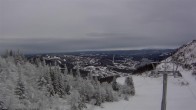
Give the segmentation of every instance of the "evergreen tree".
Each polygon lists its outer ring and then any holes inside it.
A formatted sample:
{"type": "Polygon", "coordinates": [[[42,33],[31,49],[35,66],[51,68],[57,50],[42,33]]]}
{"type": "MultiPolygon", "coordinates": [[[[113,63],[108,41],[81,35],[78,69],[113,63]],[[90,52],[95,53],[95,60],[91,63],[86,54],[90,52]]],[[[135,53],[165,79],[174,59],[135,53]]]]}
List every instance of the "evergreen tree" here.
{"type": "Polygon", "coordinates": [[[46,63],[45,59],[43,59],[42,64],[45,68],[46,67],[46,63]]]}
{"type": "Polygon", "coordinates": [[[94,97],[96,100],[95,106],[96,105],[100,106],[102,102],[101,91],[101,87],[99,82],[98,82],[95,87],[95,92],[94,97]]]}
{"type": "Polygon", "coordinates": [[[51,69],[51,74],[52,84],[54,89],[54,93],[57,94],[58,92],[59,87],[58,74],[56,70],[56,67],[55,69],[51,69]]]}
{"type": "Polygon", "coordinates": [[[112,83],[112,87],[114,91],[119,91],[119,85],[116,80],[116,76],[114,76],[113,79],[112,83]]]}
{"type": "Polygon", "coordinates": [[[98,79],[98,76],[95,76],[93,83],[94,85],[95,86],[101,83],[99,81],[98,79]]]}
{"type": "Polygon", "coordinates": [[[125,80],[125,84],[128,88],[127,91],[128,89],[128,94],[135,95],[135,90],[133,80],[131,76],[127,77],[125,80]]]}
{"type": "Polygon", "coordinates": [[[45,75],[45,77],[47,81],[47,85],[46,85],[48,93],[49,93],[49,96],[53,96],[54,94],[54,89],[52,85],[51,73],[49,67],[47,67],[47,71],[45,75]]]}
{"type": "Polygon", "coordinates": [[[73,71],[74,70],[70,69],[70,73],[68,73],[72,76],[74,76],[73,71]]]}
{"type": "Polygon", "coordinates": [[[114,100],[113,92],[112,88],[108,85],[106,89],[106,93],[107,95],[106,100],[110,102],[113,102],[114,100]]]}
{"type": "Polygon", "coordinates": [[[20,71],[19,72],[19,76],[16,86],[15,91],[15,95],[17,95],[19,99],[25,99],[26,98],[25,91],[25,85],[23,84],[20,71]]]}
{"type": "Polygon", "coordinates": [[[79,66],[78,62],[76,68],[76,78],[82,77],[81,76],[79,66]]]}
{"type": "Polygon", "coordinates": [[[65,86],[66,88],[64,81],[64,75],[63,77],[62,73],[59,72],[58,80],[59,82],[58,81],[59,85],[59,90],[58,91],[60,96],[63,97],[61,96],[65,95],[65,86]]]}
{"type": "Polygon", "coordinates": [[[91,82],[91,80],[85,80],[85,85],[84,89],[85,87],[85,92],[86,100],[89,101],[91,100],[95,91],[94,87],[91,82]]]}
{"type": "Polygon", "coordinates": [[[71,86],[70,86],[69,82],[65,82],[65,93],[69,95],[70,95],[71,86]]]}
{"type": "Polygon", "coordinates": [[[65,96],[65,91],[64,78],[60,70],[56,65],[55,67],[52,74],[53,74],[53,85],[55,93],[58,94],[61,98],[64,94],[65,96]]]}
{"type": "Polygon", "coordinates": [[[82,102],[79,92],[76,90],[74,90],[71,94],[69,100],[70,105],[71,105],[70,109],[73,110],[83,110],[81,109],[86,108],[86,106],[84,102],[82,102]]]}
{"type": "Polygon", "coordinates": [[[105,90],[106,93],[105,100],[109,102],[112,102],[117,100],[117,95],[115,91],[113,91],[112,86],[112,85],[106,82],[102,84],[102,86],[105,90]]]}
{"type": "Polygon", "coordinates": [[[80,84],[78,86],[78,90],[82,98],[85,102],[89,102],[92,98],[95,90],[94,89],[93,85],[91,84],[90,80],[87,80],[81,79],[78,84],[80,84]]]}
{"type": "Polygon", "coordinates": [[[66,76],[68,73],[68,69],[65,63],[64,68],[64,75],[66,76]]]}
{"type": "Polygon", "coordinates": [[[51,72],[51,71],[49,67],[43,63],[41,63],[43,64],[38,66],[40,67],[37,67],[40,73],[39,74],[39,78],[37,82],[38,84],[38,88],[43,91],[44,91],[47,96],[53,96],[54,94],[54,90],[52,84],[53,84],[52,81],[51,75],[52,77],[51,72]]]}

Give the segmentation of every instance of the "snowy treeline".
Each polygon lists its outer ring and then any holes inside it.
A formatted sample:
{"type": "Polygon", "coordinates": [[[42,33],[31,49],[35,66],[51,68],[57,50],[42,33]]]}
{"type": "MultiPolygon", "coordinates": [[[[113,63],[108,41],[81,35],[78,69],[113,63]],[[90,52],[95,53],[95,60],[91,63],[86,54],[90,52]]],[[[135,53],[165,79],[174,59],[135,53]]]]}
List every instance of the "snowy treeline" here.
{"type": "Polygon", "coordinates": [[[114,78],[112,83],[106,83],[108,82],[101,83],[96,79],[92,79],[92,74],[89,73],[88,78],[81,78],[79,69],[77,70],[77,74],[74,78],[72,71],[68,72],[66,65],[63,73],[58,66],[51,67],[45,64],[45,62],[41,62],[31,63],[27,61],[24,57],[18,54],[13,55],[11,54],[7,54],[0,58],[0,109],[10,110],[21,109],[35,109],[39,110],[58,109],[57,103],[63,102],[64,106],[68,107],[72,110],[81,110],[87,107],[86,105],[87,103],[92,104],[99,106],[105,102],[111,102],[116,101],[122,98],[128,100],[128,96],[135,94],[134,84],[131,76],[127,77],[124,85],[121,85],[116,82],[116,78],[114,78]]]}

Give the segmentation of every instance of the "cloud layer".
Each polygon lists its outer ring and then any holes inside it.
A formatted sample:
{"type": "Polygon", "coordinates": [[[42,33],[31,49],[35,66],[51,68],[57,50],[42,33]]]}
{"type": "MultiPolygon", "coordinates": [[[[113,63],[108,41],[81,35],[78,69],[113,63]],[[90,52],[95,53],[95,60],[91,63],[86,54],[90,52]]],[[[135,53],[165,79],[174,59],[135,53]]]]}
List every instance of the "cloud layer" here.
{"type": "Polygon", "coordinates": [[[158,48],[164,47],[169,48],[178,46],[191,40],[196,39],[196,16],[195,12],[196,8],[196,1],[194,0],[141,0],[54,0],[0,0],[0,53],[6,49],[20,49],[27,53],[42,52],[61,52],[65,51],[105,49],[132,48],[158,48]]]}

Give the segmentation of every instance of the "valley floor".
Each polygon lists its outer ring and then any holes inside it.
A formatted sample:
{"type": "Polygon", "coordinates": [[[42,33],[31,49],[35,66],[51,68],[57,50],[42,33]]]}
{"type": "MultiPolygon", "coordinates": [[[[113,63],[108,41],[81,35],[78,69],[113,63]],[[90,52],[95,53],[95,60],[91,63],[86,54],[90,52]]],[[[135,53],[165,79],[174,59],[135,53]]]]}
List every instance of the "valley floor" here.
{"type": "MultiPolygon", "coordinates": [[[[104,103],[102,106],[104,107],[93,107],[94,110],[159,110],[161,109],[162,91],[162,77],[157,78],[153,78],[140,76],[133,76],[134,84],[135,82],[136,95],[132,97],[130,97],[129,101],[121,100],[117,102],[109,103],[104,103]]],[[[183,78],[174,78],[173,76],[169,76],[168,79],[167,98],[167,110],[195,110],[196,108],[196,79],[192,76],[190,72],[182,71],[183,78]],[[189,84],[188,86],[182,85],[180,84],[184,82],[184,83],[188,82],[189,84]]],[[[125,78],[122,77],[117,80],[119,83],[123,83],[125,78]]]]}

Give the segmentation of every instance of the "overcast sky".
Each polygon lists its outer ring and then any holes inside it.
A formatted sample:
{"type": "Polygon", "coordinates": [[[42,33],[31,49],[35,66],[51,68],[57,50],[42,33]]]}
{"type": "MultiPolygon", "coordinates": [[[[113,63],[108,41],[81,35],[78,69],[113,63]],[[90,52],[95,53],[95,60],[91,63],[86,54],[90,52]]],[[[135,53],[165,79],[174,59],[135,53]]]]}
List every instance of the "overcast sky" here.
{"type": "Polygon", "coordinates": [[[196,38],[196,0],[0,0],[0,53],[8,49],[19,49],[26,53],[58,52],[84,50],[96,50],[119,49],[129,49],[152,48],[175,48],[196,38]]]}

